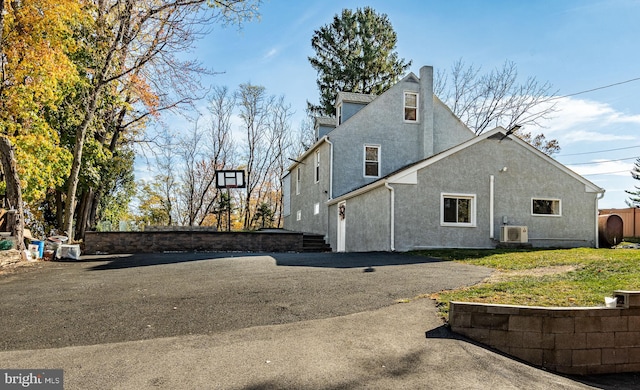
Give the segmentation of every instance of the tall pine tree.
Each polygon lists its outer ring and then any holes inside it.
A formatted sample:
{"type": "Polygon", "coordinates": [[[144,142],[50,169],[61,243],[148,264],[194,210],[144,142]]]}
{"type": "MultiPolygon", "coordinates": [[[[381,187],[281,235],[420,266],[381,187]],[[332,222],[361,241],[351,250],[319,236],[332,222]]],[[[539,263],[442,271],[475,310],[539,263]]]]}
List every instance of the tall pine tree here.
{"type": "Polygon", "coordinates": [[[308,110],[313,114],[335,116],[335,96],[338,91],[372,94],[380,94],[397,82],[412,63],[399,58],[395,50],[397,39],[396,34],[386,14],[377,14],[370,6],[354,11],[345,8],[340,15],[335,15],[332,23],[324,26],[314,32],[311,43],[316,55],[308,59],[318,74],[317,84],[320,92],[319,106],[308,103],[308,110]]]}
{"type": "MultiPolygon", "coordinates": [[[[636,191],[624,191],[632,196],[626,202],[629,207],[640,207],[640,186],[634,186],[636,191]]],[[[640,158],[638,158],[635,163],[633,170],[631,172],[632,177],[637,180],[640,180],[640,158]]]]}

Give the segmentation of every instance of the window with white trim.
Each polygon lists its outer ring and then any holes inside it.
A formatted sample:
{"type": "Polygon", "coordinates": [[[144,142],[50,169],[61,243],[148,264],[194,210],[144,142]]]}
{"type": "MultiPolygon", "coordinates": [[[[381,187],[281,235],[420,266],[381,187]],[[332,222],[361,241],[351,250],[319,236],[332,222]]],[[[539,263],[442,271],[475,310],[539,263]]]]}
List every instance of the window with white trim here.
{"type": "Polygon", "coordinates": [[[441,226],[456,226],[473,227],[476,223],[476,198],[475,194],[447,194],[443,193],[441,196],[441,226]]]}
{"type": "Polygon", "coordinates": [[[314,206],[314,215],[318,215],[320,211],[320,205],[319,203],[315,203],[314,206]]]}
{"type": "Polygon", "coordinates": [[[299,195],[300,193],[301,179],[301,167],[297,167],[296,172],[296,195],[299,195]]]}
{"type": "Polygon", "coordinates": [[[338,124],[339,126],[342,122],[342,104],[339,104],[337,107],[336,111],[337,111],[338,124]]]}
{"type": "Polygon", "coordinates": [[[414,92],[404,92],[404,121],[409,122],[418,122],[418,94],[414,92]]]}
{"type": "Polygon", "coordinates": [[[296,213],[296,221],[300,221],[301,219],[301,210],[298,210],[296,213]]]}
{"type": "Polygon", "coordinates": [[[320,152],[319,150],[315,152],[315,163],[314,178],[314,182],[317,183],[319,182],[320,170],[320,152]]]}
{"type": "Polygon", "coordinates": [[[532,198],[531,211],[532,215],[555,216],[561,216],[561,199],[545,198],[532,198]]]}
{"type": "Polygon", "coordinates": [[[381,147],[378,145],[364,145],[364,177],[380,177],[380,151],[381,147]]]}

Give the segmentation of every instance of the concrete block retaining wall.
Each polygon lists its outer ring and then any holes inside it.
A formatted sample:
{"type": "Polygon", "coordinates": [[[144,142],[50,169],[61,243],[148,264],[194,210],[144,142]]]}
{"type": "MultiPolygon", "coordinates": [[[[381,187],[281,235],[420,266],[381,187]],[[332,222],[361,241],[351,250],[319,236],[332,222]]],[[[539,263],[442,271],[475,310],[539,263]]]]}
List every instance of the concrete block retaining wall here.
{"type": "Polygon", "coordinates": [[[626,296],[624,303],[614,308],[599,307],[559,308],[480,304],[476,303],[451,302],[449,321],[452,330],[467,337],[537,366],[562,373],[579,375],[630,372],[640,372],[640,292],[615,291],[617,297],[619,293],[626,296]]]}
{"type": "Polygon", "coordinates": [[[85,236],[83,252],[87,254],[106,253],[154,253],[170,251],[239,251],[262,252],[274,252],[303,251],[303,233],[279,232],[275,233],[263,232],[211,232],[194,230],[192,231],[155,231],[133,232],[87,232],[85,236]]]}

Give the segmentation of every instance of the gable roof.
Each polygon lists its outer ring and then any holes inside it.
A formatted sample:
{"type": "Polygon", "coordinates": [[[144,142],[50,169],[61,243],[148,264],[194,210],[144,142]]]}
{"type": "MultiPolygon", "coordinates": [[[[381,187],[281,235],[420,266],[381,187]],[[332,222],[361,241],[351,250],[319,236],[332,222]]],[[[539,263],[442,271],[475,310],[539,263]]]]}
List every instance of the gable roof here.
{"type": "Polygon", "coordinates": [[[508,138],[523,147],[534,153],[544,160],[585,185],[586,192],[604,193],[605,190],[586,179],[518,137],[513,135],[507,135],[507,130],[500,126],[460,144],[422,160],[408,165],[385,176],[380,178],[373,182],[351,191],[336,198],[329,200],[328,204],[333,204],[356,196],[367,192],[386,184],[415,184],[417,180],[417,172],[422,169],[484,140],[498,136],[502,138],[508,138]]]}
{"type": "Polygon", "coordinates": [[[354,103],[367,104],[374,100],[377,96],[373,94],[368,94],[348,92],[343,92],[339,91],[337,95],[336,102],[336,106],[342,102],[349,102],[354,103]]]}

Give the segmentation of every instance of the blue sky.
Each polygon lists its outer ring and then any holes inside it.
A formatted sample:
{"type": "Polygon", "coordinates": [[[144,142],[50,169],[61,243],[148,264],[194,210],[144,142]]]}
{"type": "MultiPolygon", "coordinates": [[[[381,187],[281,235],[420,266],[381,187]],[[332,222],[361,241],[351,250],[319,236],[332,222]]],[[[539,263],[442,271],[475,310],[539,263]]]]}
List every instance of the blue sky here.
{"type": "MultiPolygon", "coordinates": [[[[515,62],[521,78],[532,76],[541,82],[549,82],[563,96],[640,78],[640,0],[571,0],[509,1],[487,0],[345,1],[307,0],[303,1],[267,0],[260,6],[261,20],[248,23],[239,31],[234,27],[215,27],[188,56],[197,58],[213,70],[223,73],[202,80],[207,85],[220,85],[235,89],[239,84],[248,82],[264,86],[270,95],[283,95],[295,111],[292,127],[297,129],[304,116],[306,101],[317,102],[316,74],[306,58],[313,55],[310,43],[314,30],[328,23],[345,8],[353,9],[368,6],[387,15],[397,34],[399,56],[413,63],[410,70],[418,75],[420,66],[431,65],[437,70],[450,67],[458,58],[487,71],[500,66],[507,60],[515,62]]],[[[640,153],[640,80],[560,99],[557,111],[542,129],[524,128],[534,132],[542,131],[548,138],[558,139],[563,150],[554,157],[607,191],[600,203],[600,208],[624,208],[628,195],[623,192],[640,184],[628,174],[640,153]]]]}

